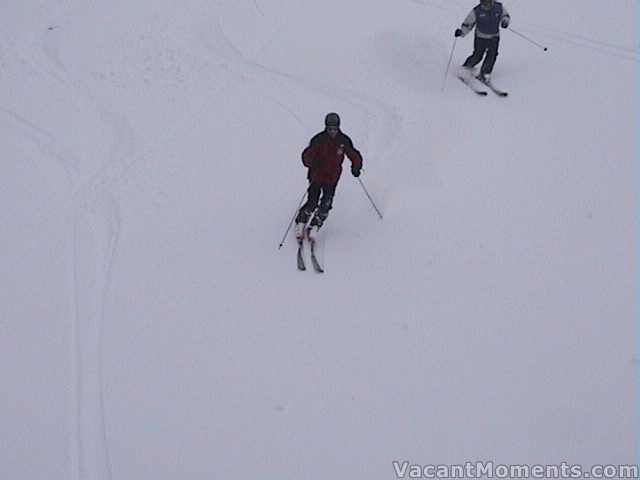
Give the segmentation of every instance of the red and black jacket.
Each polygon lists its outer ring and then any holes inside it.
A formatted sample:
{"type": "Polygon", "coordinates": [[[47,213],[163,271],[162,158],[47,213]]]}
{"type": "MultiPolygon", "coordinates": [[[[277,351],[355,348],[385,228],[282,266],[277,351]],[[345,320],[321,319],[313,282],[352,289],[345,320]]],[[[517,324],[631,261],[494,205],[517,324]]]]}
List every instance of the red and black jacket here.
{"type": "Polygon", "coordinates": [[[334,139],[325,130],[315,135],[311,140],[309,145],[302,153],[302,161],[305,166],[309,168],[308,178],[311,182],[316,183],[332,185],[337,183],[342,172],[342,165],[345,154],[349,159],[353,167],[362,168],[363,159],[359,151],[354,147],[351,139],[340,130],[334,139]]]}

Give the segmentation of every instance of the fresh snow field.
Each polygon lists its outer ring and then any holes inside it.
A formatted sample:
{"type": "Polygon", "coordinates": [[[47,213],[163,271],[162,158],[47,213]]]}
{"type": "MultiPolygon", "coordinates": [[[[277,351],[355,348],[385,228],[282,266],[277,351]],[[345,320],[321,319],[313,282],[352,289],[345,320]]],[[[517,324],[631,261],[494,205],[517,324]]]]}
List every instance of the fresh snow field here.
{"type": "Polygon", "coordinates": [[[473,35],[458,40],[444,91],[443,78],[457,28],[475,3],[467,0],[218,0],[148,1],[8,0],[3,2],[0,35],[1,249],[0,294],[0,480],[395,479],[394,461],[423,465],[472,462],[609,464],[638,463],[638,212],[637,89],[640,46],[637,35],[638,4],[632,0],[505,0],[515,30],[548,47],[548,53],[504,29],[493,82],[511,95],[477,97],[453,76],[472,48],[473,35]],[[381,221],[346,167],[318,247],[326,273],[297,272],[292,234],[280,251],[277,247],[307,184],[300,154],[329,111],[340,112],[343,128],[364,156],[363,181],[385,216],[381,221]]]}

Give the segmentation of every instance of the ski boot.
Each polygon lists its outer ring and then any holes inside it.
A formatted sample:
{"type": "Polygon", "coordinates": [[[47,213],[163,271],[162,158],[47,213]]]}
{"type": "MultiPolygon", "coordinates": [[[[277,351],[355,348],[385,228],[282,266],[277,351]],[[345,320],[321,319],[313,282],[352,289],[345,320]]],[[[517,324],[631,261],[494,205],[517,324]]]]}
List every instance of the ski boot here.
{"type": "Polygon", "coordinates": [[[462,65],[457,71],[457,76],[462,79],[466,81],[471,81],[475,76],[474,67],[470,67],[462,65]]]}
{"type": "Polygon", "coordinates": [[[314,212],[302,207],[298,213],[295,220],[295,225],[294,229],[296,238],[299,242],[303,240],[304,234],[304,229],[313,213],[314,212]]]}
{"type": "Polygon", "coordinates": [[[325,221],[328,216],[328,212],[318,211],[314,216],[311,221],[310,225],[311,227],[315,227],[319,230],[321,228],[325,221]]]}
{"type": "Polygon", "coordinates": [[[490,74],[485,74],[481,72],[476,77],[476,79],[485,84],[489,85],[491,81],[490,76],[490,74]]]}

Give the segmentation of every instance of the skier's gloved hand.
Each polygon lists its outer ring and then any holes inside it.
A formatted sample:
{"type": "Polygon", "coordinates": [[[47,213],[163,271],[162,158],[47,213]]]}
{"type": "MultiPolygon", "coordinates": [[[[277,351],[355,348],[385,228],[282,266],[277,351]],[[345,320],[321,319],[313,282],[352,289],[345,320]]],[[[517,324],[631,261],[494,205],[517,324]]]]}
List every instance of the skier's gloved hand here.
{"type": "Polygon", "coordinates": [[[459,28],[455,30],[454,35],[456,37],[461,37],[463,33],[461,29],[459,28]]]}
{"type": "Polygon", "coordinates": [[[351,172],[354,177],[359,177],[361,173],[361,167],[353,166],[351,168],[351,172]]]}
{"type": "Polygon", "coordinates": [[[508,28],[509,24],[509,19],[505,18],[504,18],[501,23],[501,27],[505,29],[508,28]]]}

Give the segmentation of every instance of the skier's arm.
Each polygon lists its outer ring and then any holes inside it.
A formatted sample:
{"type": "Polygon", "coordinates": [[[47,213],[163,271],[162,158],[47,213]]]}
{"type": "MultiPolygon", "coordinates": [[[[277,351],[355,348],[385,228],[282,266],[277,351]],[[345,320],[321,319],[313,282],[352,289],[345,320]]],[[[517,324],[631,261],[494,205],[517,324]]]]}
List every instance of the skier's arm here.
{"type": "Polygon", "coordinates": [[[476,23],[476,16],[475,11],[473,8],[463,22],[460,29],[462,32],[462,37],[466,36],[474,27],[476,23]]]}
{"type": "Polygon", "coordinates": [[[303,165],[308,168],[312,167],[316,158],[316,148],[319,143],[318,139],[320,135],[315,135],[311,140],[309,145],[303,151],[301,156],[303,165]]]}
{"type": "Polygon", "coordinates": [[[511,19],[510,15],[504,5],[502,7],[503,11],[501,19],[501,26],[504,28],[508,28],[511,19]]]}
{"type": "Polygon", "coordinates": [[[353,143],[350,138],[347,137],[345,145],[345,153],[349,159],[351,163],[352,169],[361,170],[363,163],[363,159],[361,154],[353,145],[353,143]]]}
{"type": "Polygon", "coordinates": [[[313,149],[311,145],[307,146],[302,153],[302,162],[304,166],[308,168],[312,166],[313,160],[313,149]]]}

